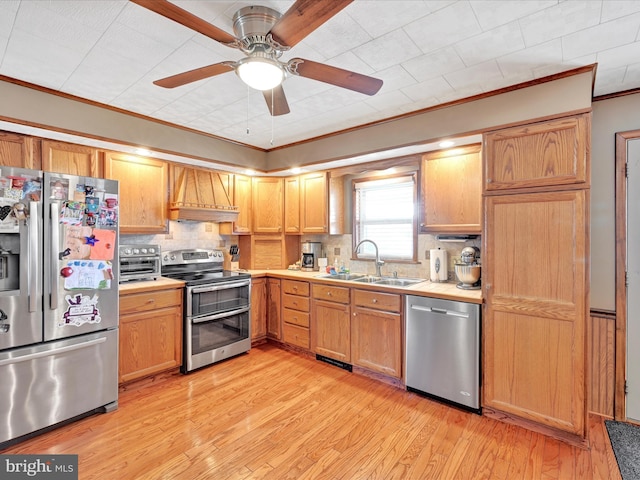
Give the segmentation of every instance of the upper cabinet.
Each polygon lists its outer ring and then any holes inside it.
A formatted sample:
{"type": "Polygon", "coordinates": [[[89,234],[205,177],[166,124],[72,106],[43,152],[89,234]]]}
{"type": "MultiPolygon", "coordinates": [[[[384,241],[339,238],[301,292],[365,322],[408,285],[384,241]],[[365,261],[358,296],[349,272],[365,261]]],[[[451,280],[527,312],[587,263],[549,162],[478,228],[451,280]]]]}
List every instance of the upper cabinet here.
{"type": "Polygon", "coordinates": [[[587,168],[589,128],[590,116],[586,114],[511,128],[485,134],[484,156],[491,161],[485,162],[485,192],[489,192],[520,188],[558,186],[576,184],[580,189],[589,184],[589,169],[587,168]]]}
{"type": "Polygon", "coordinates": [[[288,177],[284,179],[284,202],[285,230],[285,234],[301,234],[300,195],[300,177],[296,176],[297,177],[288,177]]]}
{"type": "Polygon", "coordinates": [[[33,169],[40,169],[39,163],[36,163],[36,156],[33,150],[37,148],[37,142],[31,137],[23,135],[6,132],[0,132],[0,165],[10,167],[33,169]]]}
{"type": "Polygon", "coordinates": [[[50,172],[61,173],[82,176],[96,177],[101,178],[103,173],[98,149],[90,147],[62,142],[46,140],[42,140],[42,170],[50,172]]]}
{"type": "Polygon", "coordinates": [[[283,233],[283,179],[275,177],[254,177],[252,185],[252,202],[253,224],[253,233],[283,233]]]}
{"type": "Polygon", "coordinates": [[[315,234],[328,233],[328,188],[327,173],[323,172],[317,172],[300,176],[300,199],[301,229],[302,233],[315,234]]]}
{"type": "Polygon", "coordinates": [[[458,233],[481,234],[482,204],[482,179],[481,148],[479,144],[445,151],[431,152],[422,156],[422,164],[421,213],[422,217],[420,225],[422,233],[458,233]]]}
{"type": "Polygon", "coordinates": [[[328,197],[328,176],[326,172],[317,172],[294,177],[284,178],[285,193],[284,197],[285,233],[290,234],[299,234],[303,233],[314,234],[328,233],[329,202],[328,197]]]}
{"type": "Polygon", "coordinates": [[[118,180],[120,193],[119,211],[120,219],[120,232],[124,234],[168,233],[167,207],[168,203],[168,164],[162,161],[113,152],[105,152],[105,174],[106,178],[118,180]]]}
{"type": "Polygon", "coordinates": [[[247,176],[234,174],[230,179],[232,194],[232,204],[238,208],[238,216],[234,221],[220,224],[219,230],[220,234],[231,235],[246,235],[252,233],[252,178],[247,176]]]}

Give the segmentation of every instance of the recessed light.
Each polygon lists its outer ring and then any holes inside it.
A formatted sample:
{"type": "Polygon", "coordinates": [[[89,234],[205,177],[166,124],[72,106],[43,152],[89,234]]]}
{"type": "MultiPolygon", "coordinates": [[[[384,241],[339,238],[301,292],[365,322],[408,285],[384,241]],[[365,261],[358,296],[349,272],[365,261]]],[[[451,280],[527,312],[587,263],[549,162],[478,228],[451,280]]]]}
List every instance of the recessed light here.
{"type": "Polygon", "coordinates": [[[300,174],[302,171],[303,170],[299,167],[293,167],[295,168],[291,168],[290,171],[293,174],[300,174]]]}
{"type": "Polygon", "coordinates": [[[439,143],[439,147],[443,148],[447,148],[452,146],[456,143],[454,141],[450,141],[444,141],[439,143]]]}
{"type": "Polygon", "coordinates": [[[147,156],[151,154],[152,153],[148,150],[143,148],[137,148],[136,151],[137,154],[143,156],[147,156]]]}

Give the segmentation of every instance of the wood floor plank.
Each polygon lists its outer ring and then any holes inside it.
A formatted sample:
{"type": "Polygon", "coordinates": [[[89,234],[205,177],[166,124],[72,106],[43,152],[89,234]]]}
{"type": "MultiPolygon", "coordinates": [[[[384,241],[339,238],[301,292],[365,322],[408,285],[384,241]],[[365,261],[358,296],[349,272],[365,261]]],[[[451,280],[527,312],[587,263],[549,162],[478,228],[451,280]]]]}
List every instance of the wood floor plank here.
{"type": "Polygon", "coordinates": [[[330,365],[266,344],[235,358],[186,375],[165,375],[122,387],[117,411],[102,415],[94,415],[5,449],[2,453],[79,454],[79,479],[174,480],[217,479],[306,479],[313,480],[366,479],[434,479],[451,478],[505,480],[530,478],[551,479],[620,479],[601,417],[592,417],[590,425],[591,450],[580,449],[515,426],[453,408],[362,375],[350,373],[330,365]]]}

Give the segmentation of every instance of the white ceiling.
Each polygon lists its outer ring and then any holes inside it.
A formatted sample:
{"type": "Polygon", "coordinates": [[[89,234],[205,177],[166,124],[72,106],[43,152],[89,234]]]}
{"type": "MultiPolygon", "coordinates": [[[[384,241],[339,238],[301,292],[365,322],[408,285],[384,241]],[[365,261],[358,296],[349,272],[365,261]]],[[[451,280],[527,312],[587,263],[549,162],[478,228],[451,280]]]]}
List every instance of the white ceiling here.
{"type": "MultiPolygon", "coordinates": [[[[233,72],[173,89],[166,89],[153,85],[153,80],[225,60],[239,60],[243,54],[125,0],[0,0],[0,75],[6,76],[257,147],[269,149],[527,81],[593,63],[598,64],[594,95],[601,95],[640,87],[640,1],[619,1],[611,0],[443,1],[356,0],[298,44],[281,59],[303,57],[383,79],[385,85],[372,97],[300,77],[289,77],[283,85],[292,113],[271,119],[261,92],[249,90],[233,72]]],[[[265,5],[284,13],[294,1],[178,1],[174,3],[232,34],[232,14],[245,5],[265,5]]]]}

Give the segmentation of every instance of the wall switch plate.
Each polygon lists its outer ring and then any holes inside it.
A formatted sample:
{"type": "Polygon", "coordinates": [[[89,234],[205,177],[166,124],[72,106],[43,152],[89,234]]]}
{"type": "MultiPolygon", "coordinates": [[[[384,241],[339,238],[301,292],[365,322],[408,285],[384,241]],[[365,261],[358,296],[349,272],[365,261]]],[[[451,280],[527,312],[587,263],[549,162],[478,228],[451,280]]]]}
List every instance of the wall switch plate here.
{"type": "Polygon", "coordinates": [[[205,222],[205,232],[213,232],[213,226],[212,224],[207,222],[206,224],[205,222]]]}
{"type": "Polygon", "coordinates": [[[339,256],[340,254],[340,249],[339,247],[335,247],[334,250],[334,255],[339,256]]]}

